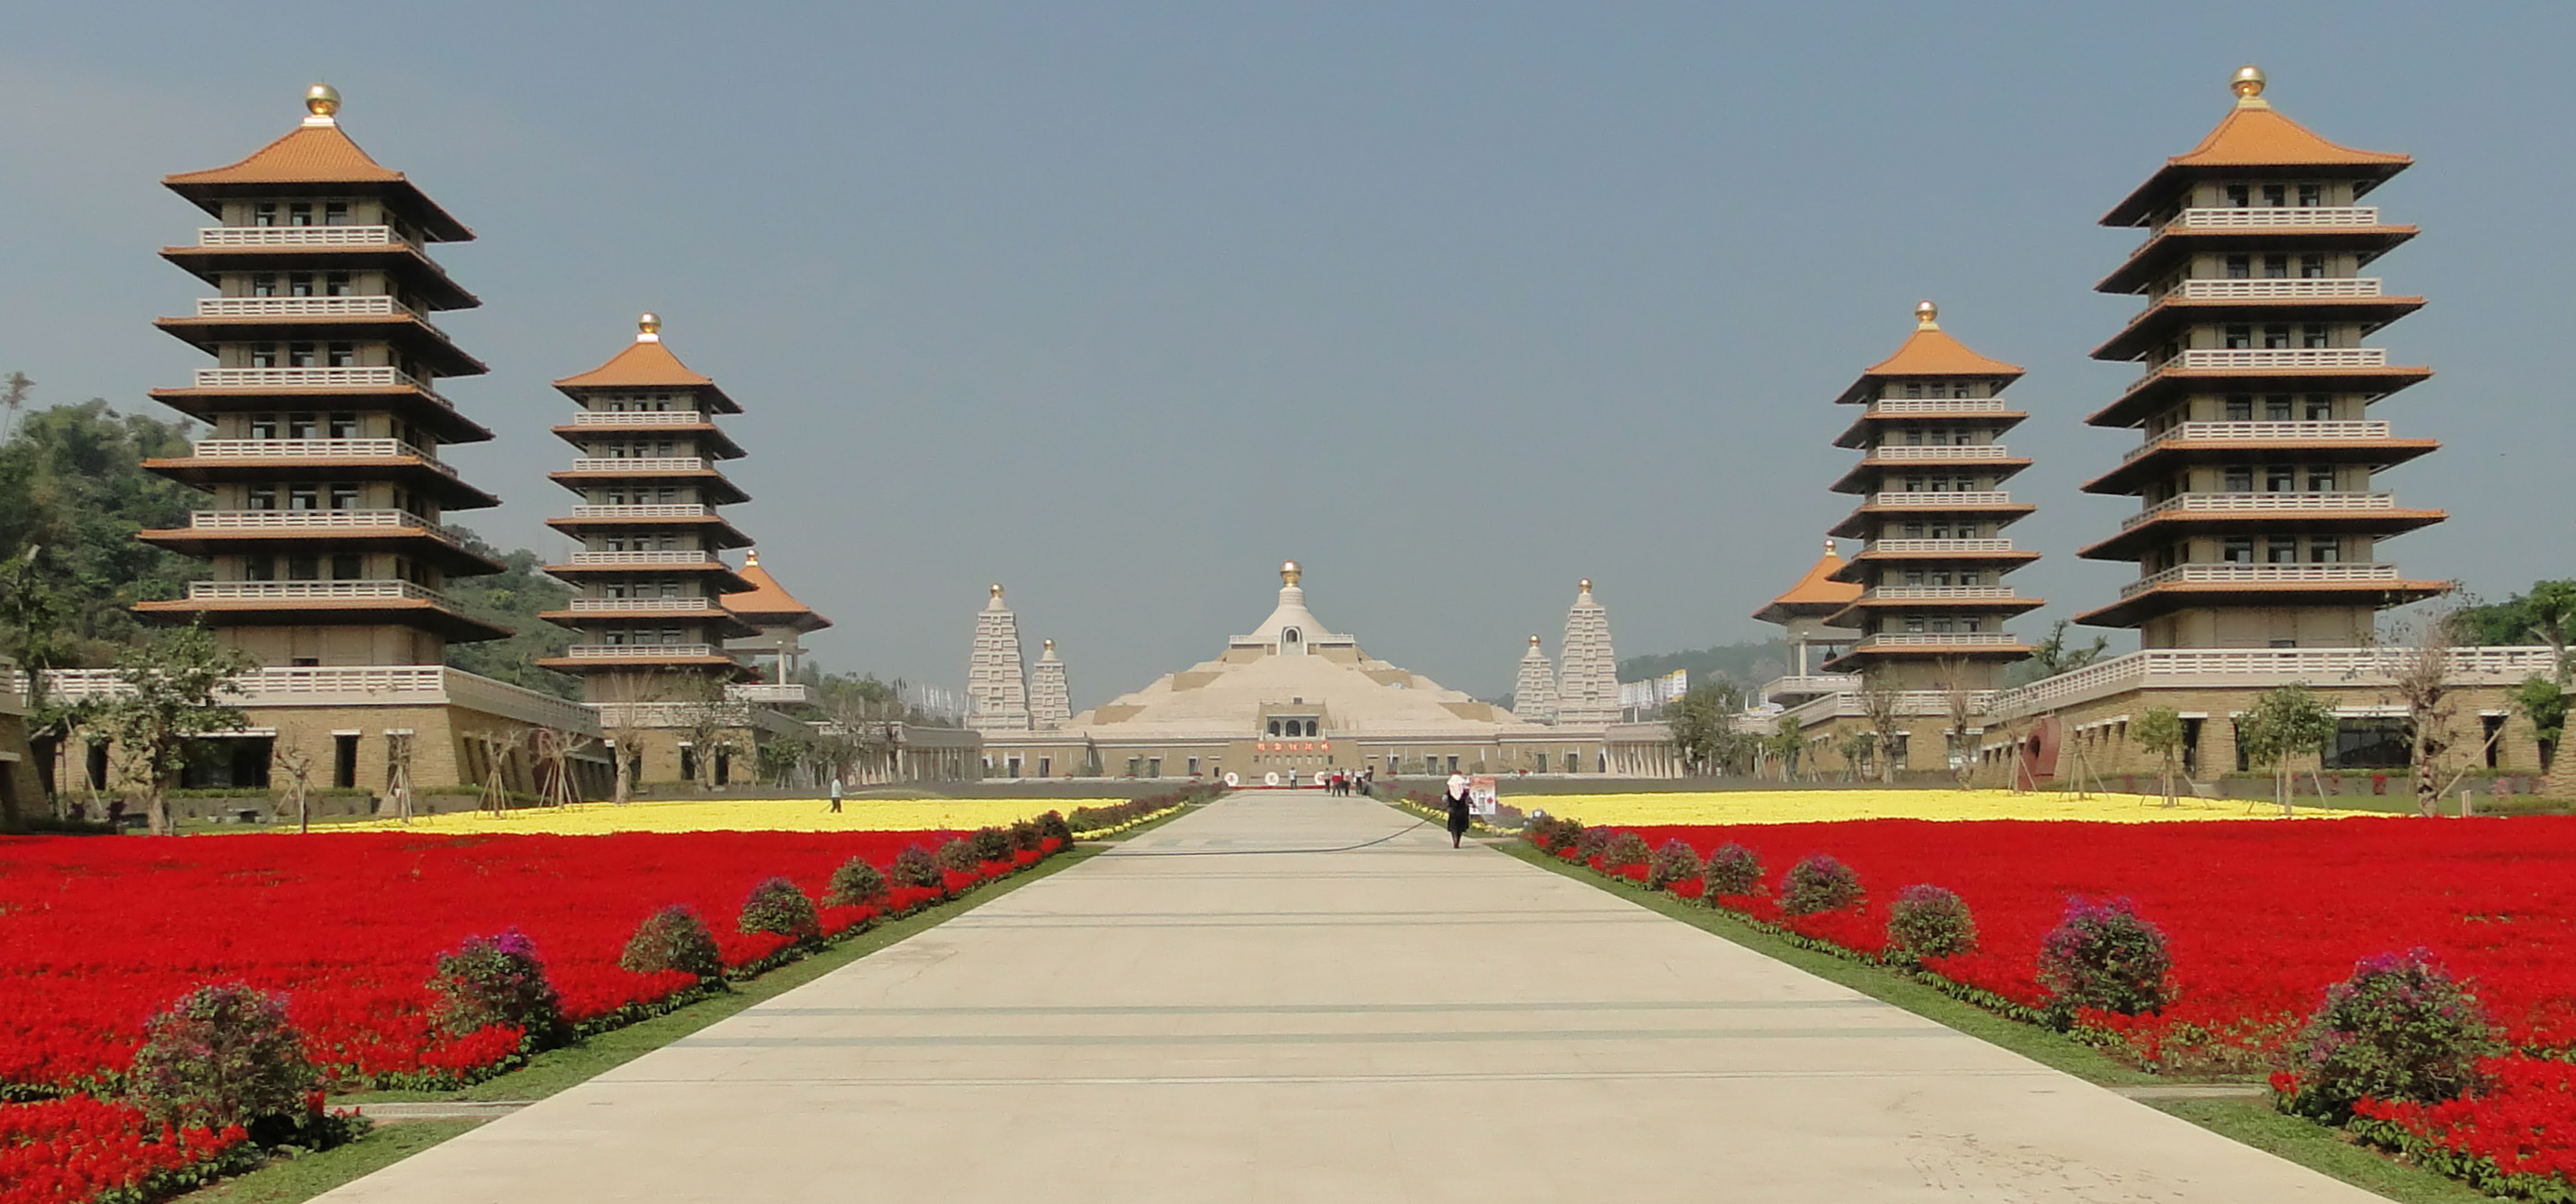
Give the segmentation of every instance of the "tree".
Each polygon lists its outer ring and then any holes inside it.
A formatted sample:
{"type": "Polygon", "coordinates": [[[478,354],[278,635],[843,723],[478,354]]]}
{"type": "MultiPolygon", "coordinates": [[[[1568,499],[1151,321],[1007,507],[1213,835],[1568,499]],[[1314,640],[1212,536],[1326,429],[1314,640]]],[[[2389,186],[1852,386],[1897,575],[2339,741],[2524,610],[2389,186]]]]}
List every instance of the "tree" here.
{"type": "Polygon", "coordinates": [[[221,644],[202,624],[169,630],[119,656],[115,669],[118,686],[113,694],[85,705],[79,720],[108,737],[117,752],[124,780],[142,791],[151,832],[168,835],[172,830],[166,798],[202,734],[239,729],[245,724],[241,710],[216,700],[230,680],[256,667],[254,660],[240,651],[221,644]]]}
{"type": "Polygon", "coordinates": [[[1843,760],[1848,781],[1860,781],[1863,770],[1874,756],[1879,737],[1872,731],[1856,729],[1846,733],[1834,741],[1835,750],[1843,760]]]}
{"type": "Polygon", "coordinates": [[[2398,651],[2391,675],[2395,691],[2407,707],[2410,767],[2419,814],[2429,819],[2437,813],[2440,787],[2436,777],[2441,755],[2448,748],[2450,720],[2456,707],[2451,695],[2452,634],[2456,627],[2453,613],[2428,615],[2413,646],[2398,651]]]}
{"type": "Polygon", "coordinates": [[[279,770],[280,790],[284,801],[292,807],[298,818],[299,832],[310,833],[310,780],[313,763],[311,755],[301,747],[287,743],[281,739],[272,744],[272,763],[279,770]]]}
{"type": "Polygon", "coordinates": [[[1897,757],[1904,745],[1905,732],[1902,723],[1904,692],[1882,682],[1876,674],[1871,674],[1860,695],[1862,706],[1875,738],[1880,780],[1886,784],[1894,784],[1897,757]]]}
{"type": "MultiPolygon", "coordinates": [[[[0,444],[0,560],[17,561],[39,546],[42,553],[30,568],[55,604],[47,609],[53,623],[46,636],[60,651],[49,660],[62,667],[111,665],[118,651],[140,639],[145,631],[128,608],[134,601],[179,596],[187,580],[205,571],[195,561],[136,540],[139,529],[183,526],[202,496],[182,485],[144,472],[139,465],[147,457],[186,454],[191,425],[120,415],[101,400],[31,411],[16,425],[14,438],[0,444]]],[[[19,619],[0,614],[0,647],[27,639],[19,619]]]]}
{"type": "Polygon", "coordinates": [[[2057,620],[2048,637],[2033,647],[2030,657],[2012,666],[2010,675],[2016,685],[2042,680],[2085,667],[2099,660],[2108,649],[2108,637],[2097,636],[2087,645],[2070,645],[2067,636],[2068,620],[2057,620]]]}
{"type": "Polygon", "coordinates": [[[504,564],[503,573],[452,578],[442,590],[472,617],[512,631],[503,639],[448,645],[446,663],[459,669],[564,698],[582,698],[582,683],[577,677],[537,665],[539,658],[557,656],[578,638],[577,633],[538,617],[543,611],[567,609],[573,590],[543,574],[537,555],[525,549],[503,551],[460,529],[471,550],[504,564]]]}
{"type": "Polygon", "coordinates": [[[2545,676],[2535,675],[2528,678],[2510,693],[2508,702],[2532,725],[2544,772],[2551,770],[2556,749],[2562,738],[2570,707],[2571,695],[2556,682],[2545,676]]]}
{"type": "Polygon", "coordinates": [[[1708,775],[1735,767],[1751,749],[1745,734],[1734,728],[1734,717],[1741,709],[1741,696],[1734,687],[1720,680],[1696,685],[1663,708],[1671,743],[1686,774],[1708,775]]]}
{"type": "Polygon", "coordinates": [[[714,788],[717,759],[734,751],[735,732],[747,722],[746,705],[727,699],[723,682],[712,676],[689,674],[675,676],[669,686],[674,725],[688,745],[694,762],[694,780],[701,792],[714,788]]]}
{"type": "Polygon", "coordinates": [[[2576,684],[2576,665],[2571,665],[2567,651],[2571,630],[2576,630],[2576,580],[2545,580],[2535,582],[2529,591],[2502,603],[2461,607],[2452,615],[2453,637],[2460,643],[2474,645],[2516,645],[2537,642],[2553,650],[2554,680],[2562,689],[2576,684]]]}
{"type": "Polygon", "coordinates": [[[1965,658],[1943,658],[1939,665],[1949,724],[1946,733],[1947,752],[1956,785],[1963,790],[1969,788],[1975,765],[1974,751],[1969,745],[1972,721],[1977,711],[1975,693],[1969,685],[1970,662],[1965,658]]]}
{"type": "Polygon", "coordinates": [[[2292,813],[2289,791],[2290,764],[2292,756],[2310,754],[2322,755],[2336,737],[2340,725],[2333,710],[2305,684],[2294,682],[2262,693],[2237,721],[2237,741],[2249,764],[2268,765],[2276,771],[2276,798],[2284,816],[2292,813]]]}
{"type": "Polygon", "coordinates": [[[2187,728],[2178,711],[2169,707],[2154,707],[2146,710],[2129,726],[2129,735],[2143,750],[2159,757],[2159,777],[2164,807],[2176,806],[2175,778],[2181,753],[2186,744],[2187,728]]]}
{"type": "Polygon", "coordinates": [[[1784,715],[1779,721],[1773,734],[1764,741],[1764,748],[1780,767],[1781,780],[1785,783],[1794,779],[1806,746],[1803,730],[1795,718],[1784,715]]]}

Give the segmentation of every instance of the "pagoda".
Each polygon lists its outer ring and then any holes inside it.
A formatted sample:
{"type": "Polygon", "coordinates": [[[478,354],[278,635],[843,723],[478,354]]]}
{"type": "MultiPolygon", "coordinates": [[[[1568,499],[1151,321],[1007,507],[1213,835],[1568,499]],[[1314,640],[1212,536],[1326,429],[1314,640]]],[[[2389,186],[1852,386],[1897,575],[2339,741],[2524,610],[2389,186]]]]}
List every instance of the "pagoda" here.
{"type": "Polygon", "coordinates": [[[802,667],[802,636],[834,626],[832,621],[795,598],[762,566],[757,548],[746,550],[745,563],[738,575],[753,587],[747,592],[721,595],[721,605],[756,633],[729,641],[727,647],[752,659],[760,681],[733,686],[734,696],[769,703],[802,703],[810,701],[808,689],[798,680],[802,667]],[[764,668],[758,663],[765,657],[769,664],[764,668]]]}
{"type": "Polygon", "coordinates": [[[1031,669],[1029,704],[1033,731],[1058,731],[1072,716],[1067,669],[1057,654],[1055,641],[1050,638],[1043,641],[1041,657],[1031,669]]]}
{"type": "Polygon", "coordinates": [[[1557,711],[1556,674],[1543,650],[1540,635],[1533,633],[1528,638],[1528,647],[1518,666],[1512,711],[1523,719],[1535,723],[1553,723],[1557,711]]]}
{"type": "Polygon", "coordinates": [[[1860,595],[1821,623],[1858,633],[1858,639],[1821,665],[1832,674],[1862,673],[1875,685],[1912,690],[1984,690],[1998,684],[2002,664],[2027,657],[2031,648],[2004,630],[2005,620],[2043,605],[2003,583],[2006,575],[2039,557],[2016,547],[2001,531],[2036,508],[2013,500],[2001,484],[2030,464],[1998,440],[2025,417],[1999,396],[2024,370],[1974,352],[1941,328],[1933,302],[1917,305],[1917,327],[1893,355],[1869,368],[1836,401],[1866,407],[1835,445],[1864,450],[1864,456],[1831,487],[1861,497],[1861,504],[1830,534],[1864,540],[1862,550],[1830,576],[1862,587],[1860,595]]]}
{"type": "Polygon", "coordinates": [[[971,649],[968,683],[970,710],[964,723],[974,731],[1023,732],[1031,730],[1030,704],[1022,647],[1014,613],[1005,605],[1003,585],[991,584],[987,603],[979,615],[971,649]]]}
{"type": "Polygon", "coordinates": [[[2367,417],[2370,405],[2431,375],[2429,368],[2390,365],[2386,350],[2362,341],[2423,305],[2422,297],[2391,295],[2363,269],[2416,234],[2361,201],[2412,162],[2406,155],[2352,149],[2326,141],[2271,107],[2261,70],[2248,66],[2234,76],[2235,106],[2196,148],[2168,162],[2100,220],[2107,226],[2145,229],[2147,238],[2097,290],[2145,297],[2146,308],[2092,356],[2140,363],[2145,372],[2088,423],[2141,431],[2142,443],[2084,490],[2141,499],[2117,534],[2080,551],[2086,559],[2136,561],[2140,573],[2115,603],[2078,616],[2085,624],[2138,629],[2144,648],[2360,647],[2371,643],[2376,611],[2441,593],[2444,583],[2407,579],[2378,553],[2380,540],[2442,521],[2441,511],[2403,507],[2374,485],[2374,473],[2436,450],[2436,440],[2394,438],[2388,422],[2367,417]]]}
{"type": "Polygon", "coordinates": [[[1860,585],[1838,578],[1846,563],[1833,540],[1827,538],[1820,558],[1793,586],[1750,617],[1783,627],[1789,661],[1785,675],[1763,685],[1762,700],[1788,707],[1823,695],[1859,688],[1859,679],[1853,675],[1827,673],[1822,666],[1848,650],[1860,637],[1860,632],[1831,626],[1826,620],[1847,610],[1864,592],[1860,585]]]}
{"type": "Polygon", "coordinates": [[[213,495],[183,528],[140,532],[142,540],[210,562],[211,579],[191,582],[186,598],[137,605],[149,619],[202,622],[267,666],[439,666],[448,643],[502,638],[509,632],[471,617],[442,591],[449,578],[502,571],[441,521],[447,511],[494,507],[499,499],[463,480],[439,449],[493,437],[436,391],[439,378],[484,374],[485,366],[459,349],[428,315],[480,305],[429,257],[429,246],[475,236],[399,172],[380,166],[339,127],[340,95],[325,83],[308,90],[303,124],[233,166],[167,176],[162,183],[218,220],[193,245],[164,248],[163,257],[217,288],[187,316],[158,319],[156,326],[216,358],[187,387],[153,390],[154,398],[214,428],[184,456],[145,460],[145,469],[213,495]]]}
{"type": "Polygon", "coordinates": [[[588,701],[605,706],[721,700],[724,686],[753,675],[725,642],[757,631],[725,606],[725,596],[755,593],[755,585],[724,562],[718,553],[750,544],[719,509],[748,499],[716,466],[744,453],[713,424],[714,416],[742,412],[714,381],[687,368],[663,343],[658,316],[643,314],[634,341],[596,369],[553,382],[579,409],[572,422],[552,429],[580,452],[569,469],[549,476],[577,497],[569,515],[546,522],[580,542],[567,561],[545,569],[579,590],[565,610],[545,613],[545,619],[581,632],[582,639],[538,664],[581,675],[588,701]]]}
{"type": "Polygon", "coordinates": [[[1569,609],[1560,650],[1561,659],[1554,724],[1564,727],[1599,728],[1617,721],[1620,713],[1617,668],[1606,610],[1593,596],[1591,579],[1580,580],[1577,598],[1569,609]]]}

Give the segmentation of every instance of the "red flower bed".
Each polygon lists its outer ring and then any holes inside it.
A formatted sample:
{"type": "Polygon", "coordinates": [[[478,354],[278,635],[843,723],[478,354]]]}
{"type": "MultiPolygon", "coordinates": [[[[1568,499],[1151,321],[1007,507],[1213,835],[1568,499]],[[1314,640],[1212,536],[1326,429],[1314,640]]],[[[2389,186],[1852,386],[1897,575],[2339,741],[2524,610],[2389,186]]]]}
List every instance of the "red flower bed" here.
{"type": "MultiPolygon", "coordinates": [[[[459,1036],[439,1031],[425,984],[435,957],[467,937],[515,927],[533,938],[572,1022],[594,1022],[667,999],[693,984],[683,973],[630,974],[615,961],[640,918],[671,902],[693,906],[708,920],[729,969],[779,955],[788,937],[735,932],[733,920],[751,884],[782,874],[819,899],[834,868],[855,855],[886,867],[907,844],[939,845],[951,833],[708,833],[590,836],[257,835],[183,840],[40,838],[0,839],[0,973],[14,988],[0,995],[0,1085],[72,1087],[109,1078],[129,1061],[148,1015],[197,985],[228,980],[289,993],[291,1012],[319,1064],[344,1082],[444,1082],[506,1060],[521,1044],[517,1031],[495,1028],[459,1036]]],[[[838,934],[877,915],[869,906],[823,908],[826,934],[838,934]]],[[[1025,861],[1002,861],[946,877],[951,892],[1012,871],[1025,861]]],[[[887,901],[899,913],[941,896],[941,891],[899,886],[887,901]]]]}
{"type": "Polygon", "coordinates": [[[55,1204],[62,1201],[89,1201],[105,1193],[123,1191],[140,1195],[188,1185],[196,1179],[191,1173],[243,1145],[249,1138],[238,1126],[214,1133],[204,1128],[155,1133],[138,1110],[82,1096],[31,1103],[0,1104],[0,1204],[55,1204]]]}
{"type": "MultiPolygon", "coordinates": [[[[1982,943],[1976,952],[1926,962],[1929,973],[2014,1006],[2046,1002],[2035,975],[2038,947],[2074,896],[2126,898],[2168,937],[2178,1000],[2155,1016],[2124,1017],[2086,1011],[2077,1022],[2152,1065],[2284,1066],[2289,1043],[2331,986],[2372,955],[2422,946],[2463,979],[2521,1053],[2487,1062],[2494,1084],[2480,1096],[2431,1106],[2364,1101],[2356,1126],[2365,1136],[2498,1191],[2547,1179],[2555,1193],[2576,1182],[2576,1066],[2555,1059],[2576,1056],[2576,818],[2540,817],[2498,821],[2321,820],[2124,824],[2018,821],[1943,822],[1888,820],[1726,827],[1634,828],[1650,847],[1678,838],[1702,855],[1732,841],[1759,853],[1770,893],[1791,864],[1810,853],[1828,853],[1857,869],[1870,894],[1861,910],[1785,917],[1771,894],[1721,899],[1725,908],[1863,956],[1883,953],[1888,905],[1904,886],[1923,882],[1955,890],[1971,907],[1982,943]]],[[[1697,897],[1695,879],[1676,892],[1697,897]]]]}

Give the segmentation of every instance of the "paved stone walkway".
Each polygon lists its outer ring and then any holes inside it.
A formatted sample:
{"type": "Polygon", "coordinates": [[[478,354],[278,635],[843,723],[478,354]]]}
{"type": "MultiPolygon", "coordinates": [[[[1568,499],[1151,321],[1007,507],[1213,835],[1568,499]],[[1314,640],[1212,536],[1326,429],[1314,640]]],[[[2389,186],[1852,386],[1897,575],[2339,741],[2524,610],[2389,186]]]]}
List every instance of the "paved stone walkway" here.
{"type": "Polygon", "coordinates": [[[322,1197],[346,1202],[781,1201],[911,1200],[965,1202],[1722,1200],[1727,1201],[2370,1201],[2373,1197],[1489,849],[1454,850],[1427,826],[1354,852],[1259,855],[1252,850],[1343,846],[1399,832],[1413,821],[1368,800],[1267,796],[1225,801],[1020,890],[618,1069],[322,1197]]]}

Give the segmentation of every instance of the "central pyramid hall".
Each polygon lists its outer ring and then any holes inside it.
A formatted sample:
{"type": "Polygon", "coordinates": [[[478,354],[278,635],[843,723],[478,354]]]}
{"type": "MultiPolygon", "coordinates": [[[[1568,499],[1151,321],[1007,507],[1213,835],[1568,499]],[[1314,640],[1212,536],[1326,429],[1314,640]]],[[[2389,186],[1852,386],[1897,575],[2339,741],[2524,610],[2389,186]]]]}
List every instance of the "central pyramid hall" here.
{"type": "Polygon", "coordinates": [[[985,749],[997,776],[1038,778],[1096,774],[1215,779],[1233,774],[1247,784],[1270,784],[1293,775],[1307,781],[1336,770],[1389,776],[1531,769],[1564,771],[1597,758],[1603,732],[1539,724],[1365,653],[1354,636],[1331,631],[1308,607],[1299,565],[1283,565],[1277,605],[1250,633],[1231,637],[1221,654],[1069,718],[1053,730],[984,731],[985,749]]]}

